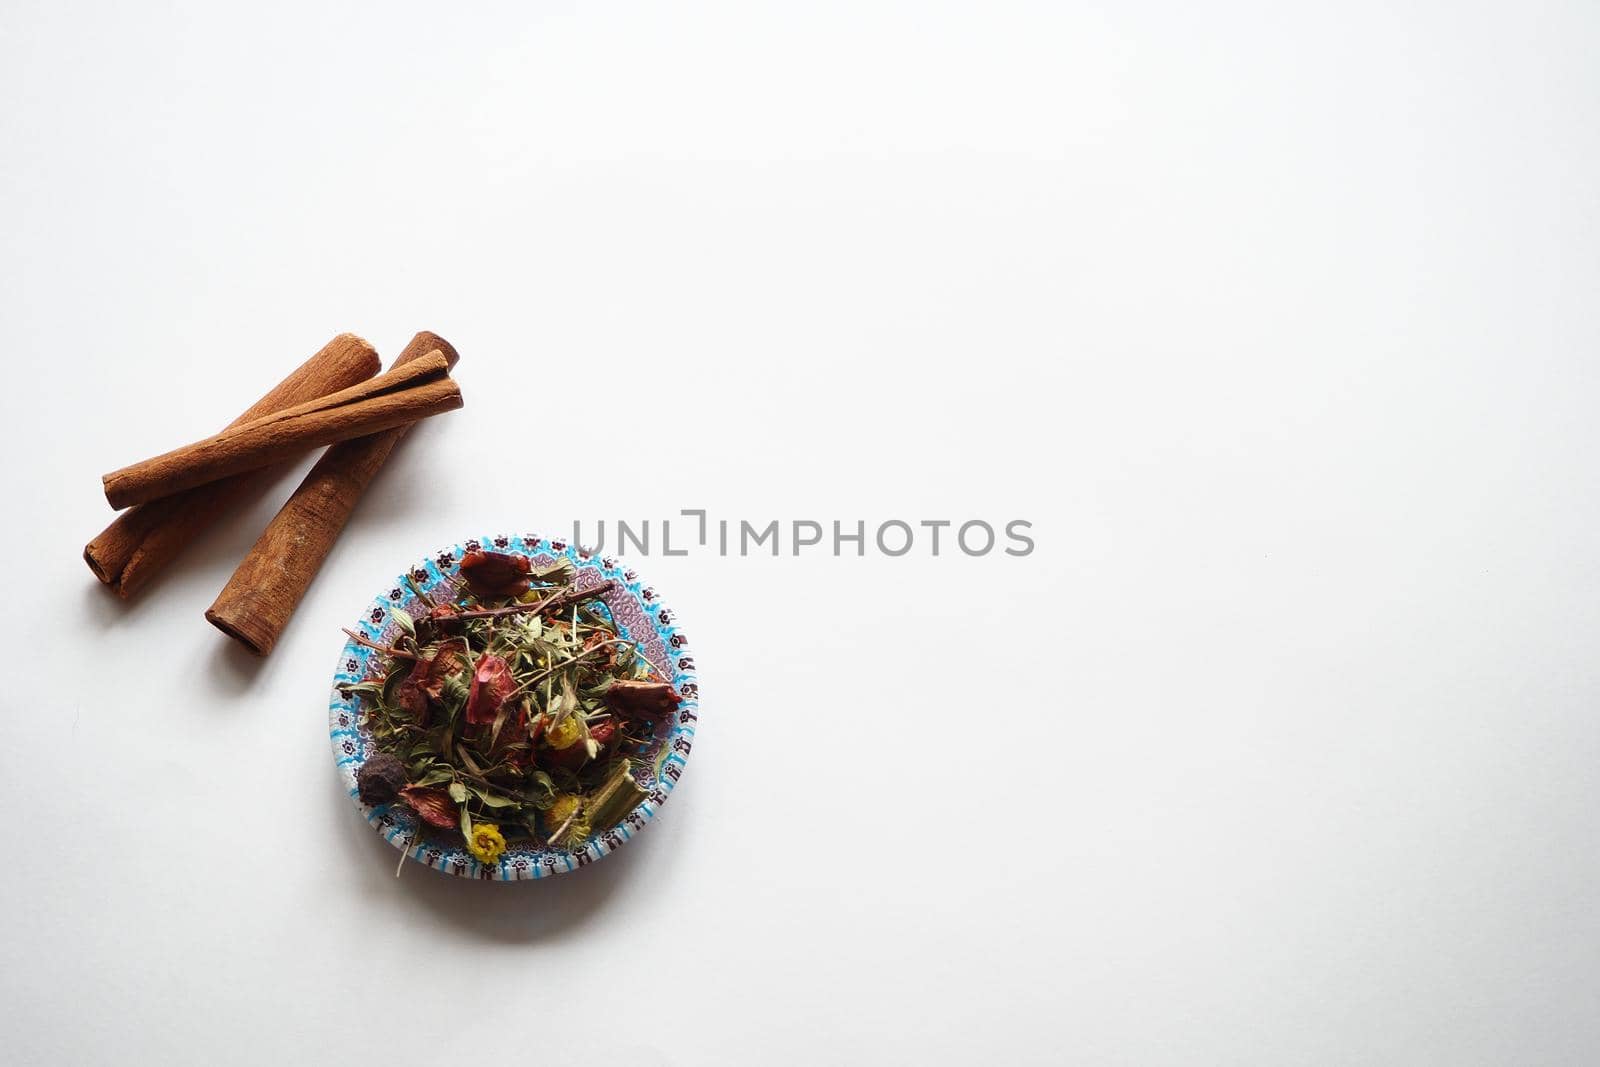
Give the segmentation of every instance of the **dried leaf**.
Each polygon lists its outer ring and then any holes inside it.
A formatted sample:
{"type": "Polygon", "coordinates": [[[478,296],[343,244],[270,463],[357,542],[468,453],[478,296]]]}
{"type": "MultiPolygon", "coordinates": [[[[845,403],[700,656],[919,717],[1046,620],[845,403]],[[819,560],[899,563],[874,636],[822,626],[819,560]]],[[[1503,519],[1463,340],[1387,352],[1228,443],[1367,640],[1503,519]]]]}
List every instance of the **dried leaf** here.
{"type": "Polygon", "coordinates": [[[510,701],[502,703],[495,716],[490,734],[489,743],[491,750],[495,747],[505,725],[509,719],[513,709],[510,701]]]}
{"type": "Polygon", "coordinates": [[[490,808],[501,809],[519,806],[517,801],[511,799],[498,794],[482,790],[474,789],[474,794],[481,803],[490,808]]]}
{"type": "Polygon", "coordinates": [[[549,774],[540,770],[534,772],[530,777],[527,788],[526,795],[529,803],[540,809],[548,808],[554,801],[556,792],[553,780],[549,774]]]}
{"type": "Polygon", "coordinates": [[[414,780],[413,784],[419,786],[439,785],[451,781],[454,777],[454,773],[450,769],[441,767],[429,770],[414,780]]]}
{"type": "Polygon", "coordinates": [[[415,621],[411,615],[402,609],[391,607],[390,614],[403,632],[415,640],[416,634],[416,626],[415,621]]]}
{"type": "Polygon", "coordinates": [[[544,567],[531,571],[531,577],[536,581],[547,584],[570,584],[576,576],[577,570],[576,564],[569,558],[561,557],[544,567]]]}
{"type": "Polygon", "coordinates": [[[383,681],[382,698],[383,703],[390,707],[401,707],[399,692],[402,686],[410,676],[413,668],[413,661],[406,659],[399,659],[391,668],[383,681]]]}

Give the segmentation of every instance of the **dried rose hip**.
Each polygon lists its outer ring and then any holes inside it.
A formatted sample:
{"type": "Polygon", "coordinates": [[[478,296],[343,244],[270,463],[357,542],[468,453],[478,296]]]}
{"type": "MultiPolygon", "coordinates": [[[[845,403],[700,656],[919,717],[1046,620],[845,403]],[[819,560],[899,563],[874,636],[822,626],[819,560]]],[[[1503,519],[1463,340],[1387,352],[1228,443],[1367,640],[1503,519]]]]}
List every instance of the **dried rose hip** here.
{"type": "Polygon", "coordinates": [[[479,597],[518,597],[529,590],[531,566],[526,557],[494,552],[476,550],[465,553],[459,568],[473,593],[479,597]]]}
{"type": "Polygon", "coordinates": [[[632,680],[620,680],[613,683],[605,692],[605,698],[608,704],[622,712],[638,714],[666,714],[676,709],[683,699],[670,683],[632,680]]]}
{"type": "Polygon", "coordinates": [[[356,776],[359,795],[362,802],[369,805],[385,804],[393,801],[406,784],[406,770],[401,761],[394,755],[380,752],[374,755],[363,764],[356,776]]]}

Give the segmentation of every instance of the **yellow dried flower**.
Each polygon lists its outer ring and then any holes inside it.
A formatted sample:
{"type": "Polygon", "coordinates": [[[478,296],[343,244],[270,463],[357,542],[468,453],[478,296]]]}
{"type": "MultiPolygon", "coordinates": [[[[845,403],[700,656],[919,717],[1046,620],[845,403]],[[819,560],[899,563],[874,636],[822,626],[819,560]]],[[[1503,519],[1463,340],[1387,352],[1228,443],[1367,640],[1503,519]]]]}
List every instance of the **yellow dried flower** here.
{"type": "Polygon", "coordinates": [[[581,803],[581,797],[568,793],[557,794],[553,802],[544,814],[545,821],[551,830],[558,828],[568,820],[576,811],[581,803]]]}
{"type": "Polygon", "coordinates": [[[467,843],[468,848],[474,857],[484,864],[491,864],[496,862],[506,849],[506,842],[499,828],[492,824],[478,823],[472,825],[472,833],[467,843]]]}
{"type": "Polygon", "coordinates": [[[554,749],[566,749],[579,739],[580,733],[580,727],[575,715],[568,715],[558,723],[548,729],[545,736],[547,745],[554,749]]]}
{"type": "Polygon", "coordinates": [[[558,846],[585,838],[589,835],[588,816],[582,813],[583,798],[575,794],[558,794],[550,808],[543,812],[545,829],[549,835],[548,842],[558,846]]]}

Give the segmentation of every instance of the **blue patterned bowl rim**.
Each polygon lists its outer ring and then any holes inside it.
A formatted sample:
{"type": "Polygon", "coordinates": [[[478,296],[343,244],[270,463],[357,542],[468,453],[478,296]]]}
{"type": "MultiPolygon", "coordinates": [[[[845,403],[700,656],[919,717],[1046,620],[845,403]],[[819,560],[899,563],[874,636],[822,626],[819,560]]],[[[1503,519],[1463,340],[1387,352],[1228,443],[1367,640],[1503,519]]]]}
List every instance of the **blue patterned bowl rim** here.
{"type": "Polygon", "coordinates": [[[597,835],[577,852],[514,841],[497,863],[485,866],[460,845],[446,845],[426,840],[411,845],[417,817],[401,805],[363,805],[356,788],[356,772],[376,750],[369,734],[359,726],[359,695],[345,696],[338,687],[364,679],[376,654],[350,638],[341,649],[329,702],[330,737],[342,785],[370,825],[394,847],[405,850],[410,859],[447,874],[470,879],[509,881],[534,880],[572,871],[605,857],[639,832],[664,804],[686,766],[698,719],[699,695],[694,662],[674,614],[626,562],[582,550],[562,540],[534,535],[499,534],[462,540],[422,559],[373,599],[353,629],[377,643],[390,643],[400,632],[389,609],[407,609],[419,602],[406,583],[407,576],[426,593],[453,596],[460,583],[459,563],[465,552],[477,549],[525,555],[541,566],[565,556],[579,568],[575,582],[582,589],[609,579],[615,584],[603,601],[621,635],[640,642],[641,651],[663,677],[669,678],[683,701],[666,729],[659,731],[635,776],[648,795],[617,827],[597,835]]]}

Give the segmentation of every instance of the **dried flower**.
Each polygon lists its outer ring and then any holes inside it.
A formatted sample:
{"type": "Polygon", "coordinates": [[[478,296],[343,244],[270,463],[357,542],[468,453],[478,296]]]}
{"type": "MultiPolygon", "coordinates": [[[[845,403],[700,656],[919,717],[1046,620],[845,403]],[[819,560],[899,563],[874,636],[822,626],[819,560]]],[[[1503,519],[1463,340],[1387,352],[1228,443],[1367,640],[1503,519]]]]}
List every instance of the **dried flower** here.
{"type": "Polygon", "coordinates": [[[569,793],[558,793],[547,810],[542,813],[548,842],[554,843],[563,838],[578,820],[582,805],[582,798],[569,793]]]}
{"type": "Polygon", "coordinates": [[[395,702],[424,727],[428,723],[430,702],[441,699],[447,678],[465,666],[465,643],[456,640],[444,644],[411,665],[408,674],[398,688],[395,702]]]}
{"type": "Polygon", "coordinates": [[[581,735],[581,730],[575,717],[569,715],[546,730],[545,735],[546,744],[553,749],[564,749],[570,747],[578,741],[581,735]]]}
{"type": "Polygon", "coordinates": [[[484,653],[479,659],[474,669],[469,697],[466,707],[467,723],[474,725],[487,725],[493,723],[502,705],[516,689],[517,685],[509,664],[500,656],[484,653]]]}
{"type": "Polygon", "coordinates": [[[380,752],[374,755],[363,764],[356,776],[359,796],[363,804],[373,805],[386,804],[396,799],[407,780],[405,765],[393,754],[380,752]]]}
{"type": "Polygon", "coordinates": [[[476,550],[467,552],[460,563],[460,570],[472,592],[479,597],[517,597],[529,590],[531,566],[527,557],[476,550]]]}
{"type": "Polygon", "coordinates": [[[574,814],[581,803],[581,798],[569,793],[561,793],[556,795],[546,814],[553,826],[564,822],[574,814]]]}
{"type": "Polygon", "coordinates": [[[547,749],[540,755],[540,764],[549,768],[557,768],[575,772],[589,762],[599,750],[599,746],[584,737],[575,715],[570,715],[546,733],[547,749]]]}
{"type": "Polygon", "coordinates": [[[400,795],[418,814],[427,824],[440,828],[447,829],[456,827],[459,822],[458,810],[448,793],[442,790],[409,785],[399,791],[400,795]]]}
{"type": "Polygon", "coordinates": [[[468,851],[483,864],[491,864],[496,862],[506,849],[506,842],[498,826],[486,823],[473,823],[471,836],[467,842],[468,851]]]}

